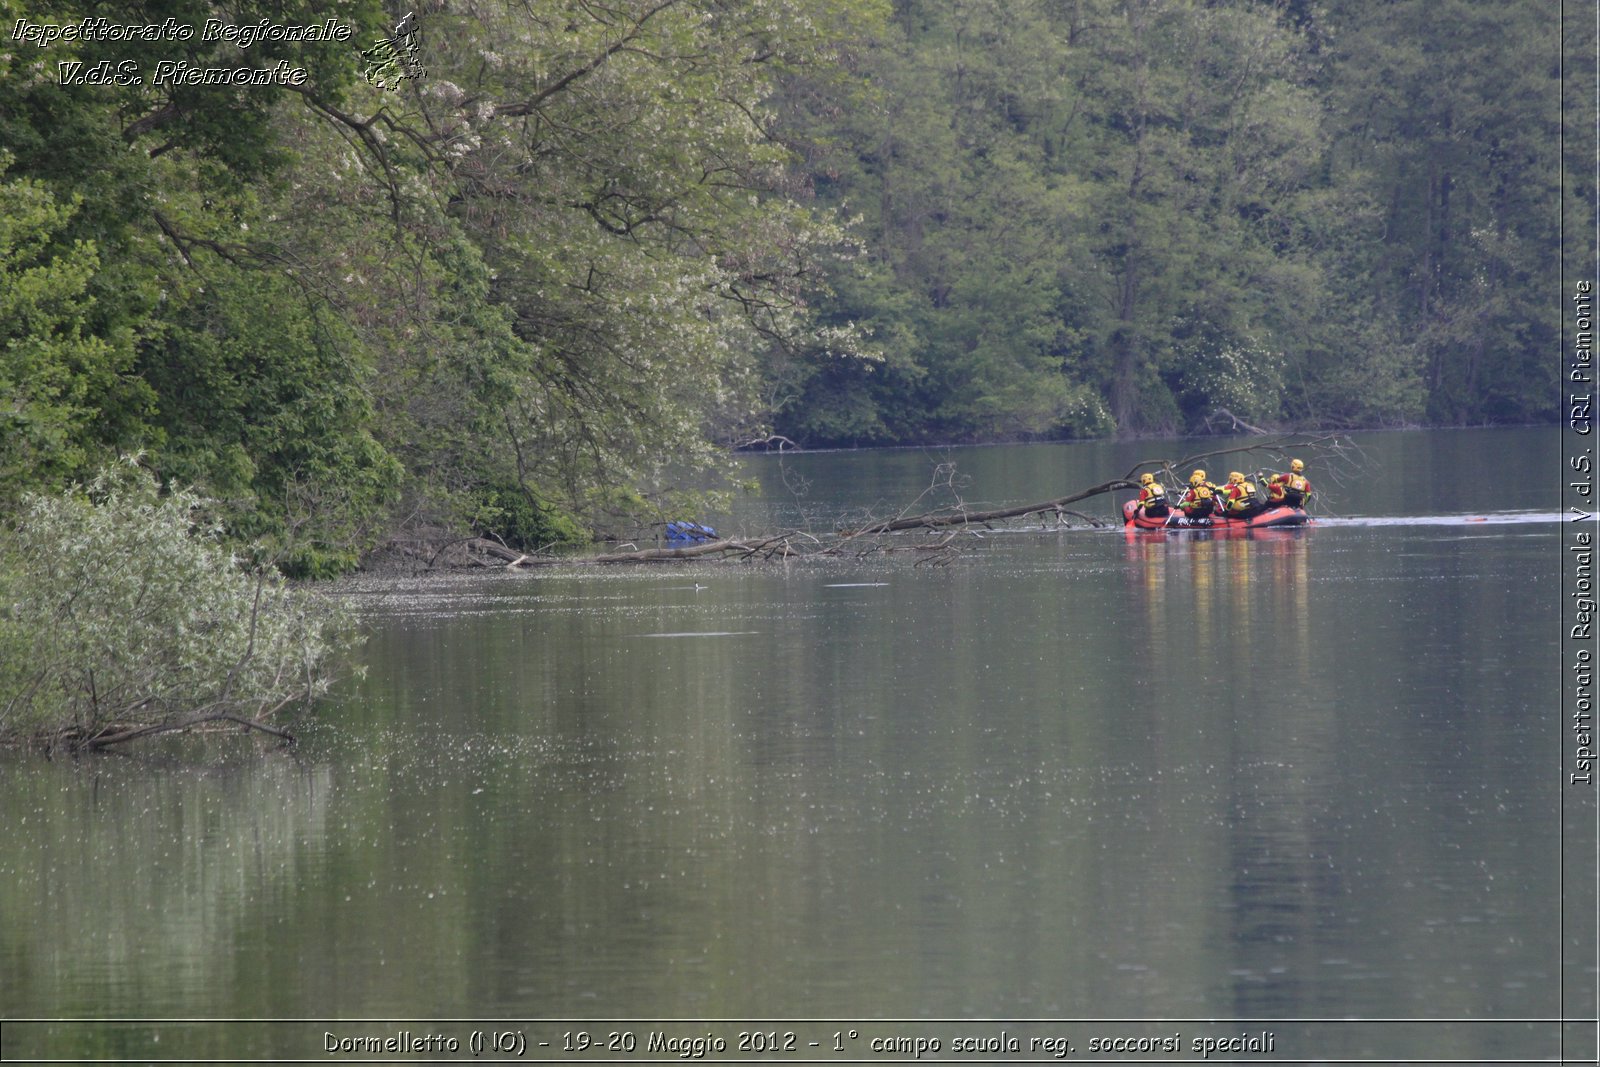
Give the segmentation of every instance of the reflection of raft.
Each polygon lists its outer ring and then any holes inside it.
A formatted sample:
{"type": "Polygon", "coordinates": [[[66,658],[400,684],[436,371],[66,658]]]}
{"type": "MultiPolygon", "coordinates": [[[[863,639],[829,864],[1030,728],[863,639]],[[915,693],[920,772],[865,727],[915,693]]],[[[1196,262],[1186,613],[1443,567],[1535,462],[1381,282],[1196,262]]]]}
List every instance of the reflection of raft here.
{"type": "Polygon", "coordinates": [[[1127,528],[1148,530],[1175,529],[1248,530],[1302,526],[1310,523],[1311,519],[1303,508],[1282,505],[1271,507],[1245,518],[1236,518],[1218,514],[1196,520],[1183,519],[1175,507],[1165,517],[1151,518],[1137,512],[1134,501],[1127,501],[1122,507],[1127,528]]]}

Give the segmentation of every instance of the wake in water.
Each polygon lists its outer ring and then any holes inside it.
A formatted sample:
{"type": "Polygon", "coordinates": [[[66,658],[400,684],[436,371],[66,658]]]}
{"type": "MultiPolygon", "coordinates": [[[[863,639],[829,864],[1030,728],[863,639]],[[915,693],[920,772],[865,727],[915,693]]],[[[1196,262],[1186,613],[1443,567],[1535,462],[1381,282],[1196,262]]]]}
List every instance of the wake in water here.
{"type": "MultiPolygon", "coordinates": [[[[1579,517],[1556,511],[1509,511],[1501,512],[1468,513],[1452,515],[1313,517],[1313,525],[1326,526],[1400,526],[1433,525],[1452,526],[1470,524],[1533,524],[1571,521],[1579,517]]],[[[1593,521],[1593,516],[1589,516],[1587,521],[1593,521]]]]}

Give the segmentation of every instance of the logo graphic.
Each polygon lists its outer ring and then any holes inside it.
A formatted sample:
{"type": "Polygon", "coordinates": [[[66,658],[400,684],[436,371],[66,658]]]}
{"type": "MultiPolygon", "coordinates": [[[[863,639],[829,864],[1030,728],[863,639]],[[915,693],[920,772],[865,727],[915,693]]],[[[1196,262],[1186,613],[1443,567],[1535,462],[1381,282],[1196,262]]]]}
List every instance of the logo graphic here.
{"type": "Polygon", "coordinates": [[[427,72],[418,59],[418,46],[420,35],[414,13],[407,13],[395,26],[390,36],[361,53],[367,64],[362,74],[371,84],[383,90],[396,91],[405,80],[422,77],[427,72]]]}

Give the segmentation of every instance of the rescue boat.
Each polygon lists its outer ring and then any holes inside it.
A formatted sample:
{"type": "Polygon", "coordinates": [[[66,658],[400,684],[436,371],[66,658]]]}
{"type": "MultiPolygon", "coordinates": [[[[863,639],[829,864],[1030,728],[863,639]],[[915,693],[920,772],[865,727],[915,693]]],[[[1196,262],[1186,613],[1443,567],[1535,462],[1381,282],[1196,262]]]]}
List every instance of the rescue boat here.
{"type": "Polygon", "coordinates": [[[1233,517],[1215,512],[1206,518],[1191,520],[1183,518],[1177,508],[1170,508],[1167,516],[1149,517],[1137,511],[1135,501],[1126,501],[1123,507],[1126,528],[1145,530],[1180,529],[1242,530],[1293,527],[1309,524],[1312,520],[1303,508],[1285,505],[1272,506],[1246,517],[1233,517]]]}

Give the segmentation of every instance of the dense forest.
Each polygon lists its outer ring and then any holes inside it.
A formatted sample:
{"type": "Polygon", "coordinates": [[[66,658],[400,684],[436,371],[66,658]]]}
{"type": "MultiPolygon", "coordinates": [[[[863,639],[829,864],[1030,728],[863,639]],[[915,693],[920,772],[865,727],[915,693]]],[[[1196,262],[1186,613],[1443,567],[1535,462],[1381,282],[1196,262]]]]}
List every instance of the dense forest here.
{"type": "Polygon", "coordinates": [[[485,0],[88,3],[4,3],[0,76],[0,511],[80,482],[118,454],[136,454],[166,486],[197,487],[217,502],[221,526],[299,575],[337,573],[396,530],[488,531],[529,548],[662,517],[737,446],[778,433],[806,446],[1064,438],[1288,426],[1334,428],[1536,422],[1555,417],[1562,231],[1593,232],[1592,158],[1563,128],[1592,129],[1593,23],[1526,0],[485,0]]]}

